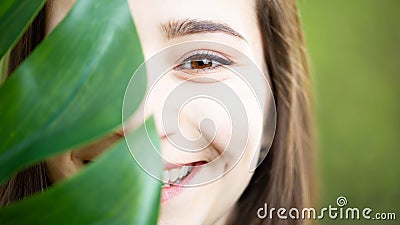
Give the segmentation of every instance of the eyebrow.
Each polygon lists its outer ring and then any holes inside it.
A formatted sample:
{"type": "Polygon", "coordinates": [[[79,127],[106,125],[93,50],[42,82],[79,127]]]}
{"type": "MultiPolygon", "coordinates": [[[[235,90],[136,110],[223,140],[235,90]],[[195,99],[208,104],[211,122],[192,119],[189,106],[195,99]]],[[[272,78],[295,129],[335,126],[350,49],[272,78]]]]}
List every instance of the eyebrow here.
{"type": "Polygon", "coordinates": [[[201,33],[222,33],[227,34],[231,36],[237,37],[246,41],[246,39],[239,33],[232,28],[225,24],[209,20],[186,19],[184,20],[173,20],[163,24],[161,24],[161,28],[163,31],[167,39],[171,39],[191,35],[201,33]]]}

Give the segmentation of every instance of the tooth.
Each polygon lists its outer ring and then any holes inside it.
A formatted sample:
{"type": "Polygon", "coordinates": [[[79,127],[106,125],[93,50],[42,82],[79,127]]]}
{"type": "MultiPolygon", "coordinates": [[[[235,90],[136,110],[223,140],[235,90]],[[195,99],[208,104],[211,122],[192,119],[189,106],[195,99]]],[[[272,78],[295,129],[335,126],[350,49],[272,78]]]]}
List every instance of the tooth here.
{"type": "Polygon", "coordinates": [[[167,182],[169,181],[169,172],[165,170],[164,169],[162,176],[162,181],[167,182]]]}
{"type": "Polygon", "coordinates": [[[179,169],[172,169],[171,171],[170,169],[169,176],[169,180],[173,182],[179,177],[179,169]]]}
{"type": "Polygon", "coordinates": [[[184,169],[184,174],[183,172],[184,175],[182,176],[186,176],[188,173],[188,167],[186,166],[185,165],[183,171],[184,169]]]}
{"type": "Polygon", "coordinates": [[[184,169],[184,167],[181,167],[179,170],[179,178],[181,178],[185,176],[184,169]]]}
{"type": "Polygon", "coordinates": [[[182,176],[182,168],[177,168],[178,174],[178,178],[176,179],[180,179],[182,176]]]}

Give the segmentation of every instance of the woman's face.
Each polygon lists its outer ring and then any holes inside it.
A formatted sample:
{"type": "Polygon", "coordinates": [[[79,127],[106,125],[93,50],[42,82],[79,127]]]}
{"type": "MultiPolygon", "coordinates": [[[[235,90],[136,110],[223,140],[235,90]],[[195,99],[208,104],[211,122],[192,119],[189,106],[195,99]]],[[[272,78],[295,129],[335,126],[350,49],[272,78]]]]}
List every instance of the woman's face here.
{"type": "MultiPolygon", "coordinates": [[[[249,167],[258,151],[261,139],[264,108],[266,103],[271,97],[265,82],[257,89],[260,94],[255,99],[253,91],[246,79],[255,81],[259,78],[242,78],[232,70],[254,65],[262,71],[266,72],[261,35],[258,26],[254,3],[247,0],[214,0],[193,1],[169,0],[165,1],[147,0],[129,0],[130,7],[140,38],[145,59],[155,59],[153,63],[146,65],[149,72],[148,95],[140,110],[134,115],[125,128],[134,128],[143,123],[143,119],[153,114],[161,141],[161,148],[165,161],[165,169],[163,178],[173,183],[174,169],[183,170],[182,181],[193,187],[181,188],[167,185],[163,186],[160,220],[159,224],[223,224],[234,204],[243,192],[252,176],[249,167]],[[190,100],[187,104],[175,104],[169,98],[174,95],[181,96],[190,94],[194,90],[206,90],[210,95],[190,100]],[[213,97],[223,96],[225,89],[234,92],[240,101],[240,105],[216,101],[213,97]],[[163,74],[152,73],[152,67],[158,63],[170,65],[170,70],[163,74]],[[168,116],[167,110],[178,111],[178,118],[168,116]],[[234,107],[244,108],[245,117],[237,116],[238,109],[234,107]],[[194,169],[187,175],[186,166],[203,165],[194,169]],[[243,145],[230,145],[231,140],[242,141],[243,145]],[[181,148],[178,146],[188,140],[190,144],[181,148]],[[169,122],[170,126],[166,126],[165,118],[170,118],[169,122]],[[234,106],[226,111],[223,105],[234,106]]],[[[111,144],[120,138],[121,132],[117,131],[100,141],[84,148],[68,152],[46,161],[53,181],[59,181],[73,174],[87,162],[92,160],[111,144]]],[[[72,0],[52,0],[47,19],[47,33],[51,31],[66,14],[75,1],[72,0]]],[[[253,74],[241,74],[246,77],[253,74]]]]}

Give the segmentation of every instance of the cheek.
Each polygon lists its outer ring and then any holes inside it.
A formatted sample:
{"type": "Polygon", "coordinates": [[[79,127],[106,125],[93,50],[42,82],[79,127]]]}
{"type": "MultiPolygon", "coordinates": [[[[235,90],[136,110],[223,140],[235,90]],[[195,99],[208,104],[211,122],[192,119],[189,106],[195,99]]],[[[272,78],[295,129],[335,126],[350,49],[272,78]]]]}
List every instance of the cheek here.
{"type": "MultiPolygon", "coordinates": [[[[248,171],[251,161],[255,156],[260,144],[263,125],[263,111],[266,95],[261,100],[259,96],[255,96],[253,90],[246,82],[239,78],[235,78],[230,80],[225,81],[223,85],[215,85],[215,89],[209,89],[210,92],[217,92],[222,94],[206,96],[192,100],[182,108],[179,119],[180,130],[185,137],[195,139],[200,137],[205,139],[209,143],[223,155],[224,162],[231,166],[239,160],[244,161],[247,166],[243,171],[248,171]]],[[[205,84],[196,84],[199,85],[207,85],[205,84]]]]}
{"type": "Polygon", "coordinates": [[[62,20],[65,17],[76,1],[77,0],[51,0],[47,2],[46,19],[46,27],[45,32],[47,36],[62,20]]]}
{"type": "Polygon", "coordinates": [[[83,166],[79,166],[73,159],[73,158],[70,152],[65,153],[52,158],[46,160],[46,164],[49,172],[50,178],[53,182],[58,182],[63,180],[71,176],[77,172],[83,166]]]}

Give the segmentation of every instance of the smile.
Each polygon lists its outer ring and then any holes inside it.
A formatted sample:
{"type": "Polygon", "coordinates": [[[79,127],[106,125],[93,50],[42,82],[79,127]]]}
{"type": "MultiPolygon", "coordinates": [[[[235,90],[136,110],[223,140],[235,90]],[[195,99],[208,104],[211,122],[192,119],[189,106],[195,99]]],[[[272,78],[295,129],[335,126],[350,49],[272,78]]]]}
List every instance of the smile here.
{"type": "Polygon", "coordinates": [[[163,187],[170,187],[171,184],[180,184],[182,180],[183,180],[192,172],[193,168],[193,166],[189,166],[184,166],[169,170],[164,170],[162,176],[163,183],[163,187]]]}
{"type": "Polygon", "coordinates": [[[184,191],[185,187],[184,186],[190,182],[202,168],[201,166],[207,163],[204,161],[195,162],[190,164],[182,165],[174,168],[170,168],[163,171],[162,178],[163,183],[162,187],[162,191],[161,202],[163,203],[174,197],[183,191],[184,191]]]}

